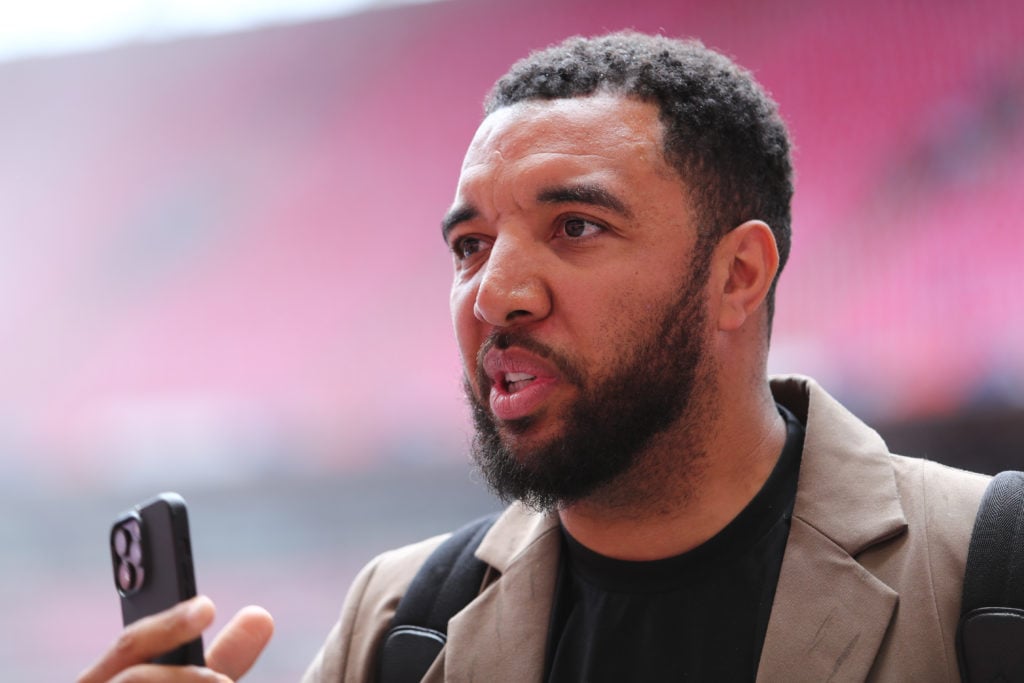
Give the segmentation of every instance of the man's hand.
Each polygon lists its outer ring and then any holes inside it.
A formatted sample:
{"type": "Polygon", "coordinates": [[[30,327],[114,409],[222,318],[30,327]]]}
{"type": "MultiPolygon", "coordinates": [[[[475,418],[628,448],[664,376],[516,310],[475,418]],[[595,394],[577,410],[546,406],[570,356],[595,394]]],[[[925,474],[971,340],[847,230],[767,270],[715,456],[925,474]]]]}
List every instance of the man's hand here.
{"type": "Polygon", "coordinates": [[[201,596],[181,603],[166,611],[140,620],[126,627],[110,649],[91,667],[80,675],[78,683],[127,683],[134,681],[171,682],[214,682],[225,683],[239,678],[247,672],[268,642],[273,632],[273,620],[269,613],[258,607],[246,607],[239,611],[215,638],[205,655],[208,668],[190,667],[177,667],[149,664],[148,660],[196,638],[213,622],[215,605],[208,598],[201,596]]]}

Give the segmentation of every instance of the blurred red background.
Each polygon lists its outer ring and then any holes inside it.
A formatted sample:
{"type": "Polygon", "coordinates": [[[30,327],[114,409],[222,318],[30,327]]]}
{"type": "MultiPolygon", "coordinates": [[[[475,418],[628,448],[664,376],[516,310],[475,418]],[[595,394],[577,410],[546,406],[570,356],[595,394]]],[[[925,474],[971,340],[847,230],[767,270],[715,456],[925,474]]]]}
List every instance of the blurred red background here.
{"type": "Polygon", "coordinates": [[[0,460],[5,614],[0,619],[0,657],[15,680],[66,680],[117,632],[117,614],[103,547],[107,523],[118,510],[161,489],[177,488],[192,501],[201,589],[222,597],[222,617],[235,602],[263,602],[279,615],[279,634],[256,681],[294,680],[325,634],[354,570],[384,546],[447,529],[469,514],[495,505],[465,472],[466,425],[446,301],[450,264],[438,230],[487,89],[513,60],[564,37],[627,27],[700,38],[746,65],[775,96],[797,142],[793,256],[780,285],[771,367],[810,374],[893,438],[967,466],[1010,462],[1024,404],[1024,275],[1019,218],[1024,212],[1024,6],[1006,0],[881,2],[585,2],[581,0],[452,0],[288,27],[0,64],[0,460]],[[977,451],[979,460],[966,462],[958,444],[977,451]]]}

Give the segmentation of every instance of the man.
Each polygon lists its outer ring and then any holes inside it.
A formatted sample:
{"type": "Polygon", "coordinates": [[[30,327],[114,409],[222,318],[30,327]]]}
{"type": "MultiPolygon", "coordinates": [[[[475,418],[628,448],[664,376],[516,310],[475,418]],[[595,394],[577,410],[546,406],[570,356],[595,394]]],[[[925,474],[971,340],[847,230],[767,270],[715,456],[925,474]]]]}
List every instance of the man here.
{"type": "MultiPolygon", "coordinates": [[[[954,636],[967,543],[985,478],[890,454],[881,439],[807,378],[765,379],[776,276],[788,257],[791,177],[787,135],[775,107],[747,72],[697,43],[625,33],[570,41],[518,62],[489,95],[485,118],[467,152],[452,208],[441,225],[456,267],[450,302],[477,432],[473,455],[492,488],[514,502],[486,534],[476,554],[489,567],[478,596],[449,621],[448,642],[425,676],[427,680],[957,680],[954,636]]],[[[379,646],[396,606],[419,567],[442,539],[432,539],[376,558],[355,580],[338,623],[306,676],[311,681],[361,681],[375,678],[379,646]]],[[[268,617],[250,611],[213,643],[211,666],[238,674],[261,647],[268,617]]],[[[175,633],[191,638],[202,618],[175,633]]]]}

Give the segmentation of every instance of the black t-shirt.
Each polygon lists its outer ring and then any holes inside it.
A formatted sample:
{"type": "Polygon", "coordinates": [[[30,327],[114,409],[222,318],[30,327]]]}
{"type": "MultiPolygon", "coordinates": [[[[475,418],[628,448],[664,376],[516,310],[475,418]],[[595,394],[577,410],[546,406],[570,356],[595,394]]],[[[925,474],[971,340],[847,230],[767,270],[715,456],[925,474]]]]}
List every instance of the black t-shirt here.
{"type": "Polygon", "coordinates": [[[730,524],[702,545],[681,555],[656,561],[636,562],[611,559],[588,550],[563,531],[563,552],[549,634],[546,669],[548,681],[754,681],[790,526],[804,433],[803,427],[786,408],[779,408],[787,423],[787,440],[780,458],[760,492],[730,524]]]}

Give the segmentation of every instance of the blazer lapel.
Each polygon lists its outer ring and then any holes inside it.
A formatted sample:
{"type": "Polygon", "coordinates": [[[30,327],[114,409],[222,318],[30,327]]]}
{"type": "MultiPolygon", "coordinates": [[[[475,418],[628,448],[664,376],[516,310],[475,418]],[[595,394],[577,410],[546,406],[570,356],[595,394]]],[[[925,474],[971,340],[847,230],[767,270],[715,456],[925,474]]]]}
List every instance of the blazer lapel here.
{"type": "Polygon", "coordinates": [[[793,378],[772,383],[777,399],[806,421],[806,433],[793,518],[758,671],[757,681],[862,681],[867,678],[898,602],[898,594],[857,562],[856,556],[865,549],[902,533],[906,525],[887,448],[881,438],[809,380],[793,378]]]}
{"type": "Polygon", "coordinates": [[[757,681],[864,681],[876,656],[897,602],[897,594],[862,567],[848,554],[814,529],[798,519],[794,519],[758,671],[757,681]]]}
{"type": "Polygon", "coordinates": [[[544,658],[523,654],[545,652],[550,615],[560,554],[560,542],[556,517],[532,514],[515,505],[489,532],[477,552],[477,556],[492,566],[498,575],[479,596],[449,622],[449,640],[444,652],[425,677],[425,681],[489,682],[497,680],[536,681],[543,677],[544,658]]]}

